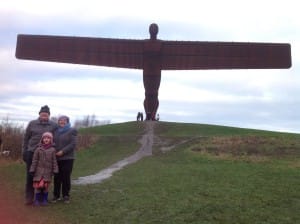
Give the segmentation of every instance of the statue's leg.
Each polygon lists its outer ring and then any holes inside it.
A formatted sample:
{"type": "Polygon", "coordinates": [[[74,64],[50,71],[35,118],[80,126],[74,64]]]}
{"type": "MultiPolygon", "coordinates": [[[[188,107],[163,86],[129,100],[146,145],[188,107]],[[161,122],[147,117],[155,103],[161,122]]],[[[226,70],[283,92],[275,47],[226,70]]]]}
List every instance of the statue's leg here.
{"type": "Polygon", "coordinates": [[[160,84],[161,79],[161,75],[160,73],[156,75],[143,75],[143,78],[145,90],[145,94],[144,107],[146,115],[146,120],[155,120],[156,114],[159,104],[158,96],[158,92],[160,84]]]}
{"type": "Polygon", "coordinates": [[[155,120],[156,113],[159,105],[158,96],[158,94],[145,94],[144,107],[146,114],[146,120],[155,120]]]}

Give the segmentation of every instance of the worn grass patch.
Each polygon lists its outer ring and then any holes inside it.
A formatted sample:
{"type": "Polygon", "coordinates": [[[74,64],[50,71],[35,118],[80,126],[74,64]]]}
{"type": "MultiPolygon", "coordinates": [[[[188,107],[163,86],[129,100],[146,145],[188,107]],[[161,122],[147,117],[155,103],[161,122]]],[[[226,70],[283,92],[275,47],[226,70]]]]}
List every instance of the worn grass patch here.
{"type": "Polygon", "coordinates": [[[255,158],[256,157],[263,157],[282,158],[300,156],[300,142],[299,138],[290,138],[288,139],[284,136],[278,136],[274,137],[253,135],[247,136],[223,136],[203,138],[199,138],[190,148],[193,152],[203,152],[216,155],[216,156],[220,155],[229,154],[234,157],[240,157],[247,156],[255,158]]]}

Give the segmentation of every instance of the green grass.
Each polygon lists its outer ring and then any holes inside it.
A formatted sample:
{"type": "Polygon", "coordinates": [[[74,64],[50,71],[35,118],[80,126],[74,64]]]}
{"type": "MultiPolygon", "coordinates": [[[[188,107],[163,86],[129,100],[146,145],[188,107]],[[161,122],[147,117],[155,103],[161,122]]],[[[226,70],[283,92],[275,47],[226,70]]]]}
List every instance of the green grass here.
{"type": "MultiPolygon", "coordinates": [[[[24,165],[15,163],[0,166],[0,178],[5,181],[5,186],[17,194],[20,201],[16,206],[21,212],[27,212],[24,219],[30,221],[30,215],[44,217],[48,223],[70,223],[74,224],[95,223],[195,223],[231,223],[253,224],[272,223],[300,223],[300,135],[296,134],[272,132],[208,125],[159,122],[155,127],[155,133],[158,137],[154,155],[124,168],[102,183],[84,186],[72,186],[72,202],[68,205],[60,203],[43,208],[25,208],[20,205],[24,179],[24,165]],[[178,145],[169,152],[163,153],[158,150],[163,146],[174,145],[178,145]]],[[[73,177],[90,174],[98,171],[134,152],[140,147],[137,141],[143,133],[143,123],[130,122],[81,130],[81,133],[99,134],[100,138],[96,145],[78,152],[73,173],[73,177]]]]}

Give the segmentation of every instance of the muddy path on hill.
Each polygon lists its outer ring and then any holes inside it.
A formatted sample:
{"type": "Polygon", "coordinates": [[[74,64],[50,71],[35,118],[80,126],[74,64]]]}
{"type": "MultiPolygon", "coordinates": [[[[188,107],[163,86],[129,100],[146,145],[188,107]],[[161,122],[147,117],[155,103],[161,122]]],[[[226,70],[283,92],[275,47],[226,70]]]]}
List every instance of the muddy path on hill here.
{"type": "Polygon", "coordinates": [[[147,156],[151,156],[152,154],[152,149],[154,141],[154,128],[155,122],[153,121],[146,121],[145,129],[145,133],[139,141],[141,144],[141,146],[137,152],[132,155],[125,158],[121,160],[102,170],[95,174],[78,178],[78,179],[72,181],[72,184],[77,185],[84,185],[91,184],[100,183],[104,180],[110,178],[113,174],[115,172],[130,164],[134,163],[143,158],[147,156]]]}

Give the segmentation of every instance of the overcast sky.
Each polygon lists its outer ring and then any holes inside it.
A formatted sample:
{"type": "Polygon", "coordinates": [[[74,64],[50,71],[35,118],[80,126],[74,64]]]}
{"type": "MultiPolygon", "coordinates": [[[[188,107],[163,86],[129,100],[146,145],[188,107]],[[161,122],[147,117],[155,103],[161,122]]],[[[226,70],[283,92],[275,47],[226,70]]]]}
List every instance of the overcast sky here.
{"type": "Polygon", "coordinates": [[[75,1],[53,0],[49,1],[31,0],[11,0],[1,2],[0,10],[0,119],[5,117],[26,124],[29,120],[37,118],[40,107],[46,104],[50,107],[52,116],[63,114],[70,116],[73,121],[87,115],[95,115],[98,120],[109,120],[113,123],[135,120],[138,111],[143,111],[144,90],[142,79],[142,70],[137,70],[92,66],[20,60],[15,58],[15,51],[17,34],[32,34],[74,36],[139,39],[149,39],[149,25],[154,22],[159,25],[158,39],[165,40],[222,41],[245,42],[271,42],[290,43],[292,48],[292,68],[280,70],[227,70],[163,71],[159,94],[160,105],[158,110],[161,120],[165,121],[212,124],[279,131],[300,132],[300,66],[300,16],[296,0],[269,1],[255,0],[250,1],[234,0],[206,0],[166,1],[160,0],[154,1],[132,0],[120,1],[112,0],[108,1],[96,0],[75,1]]]}

